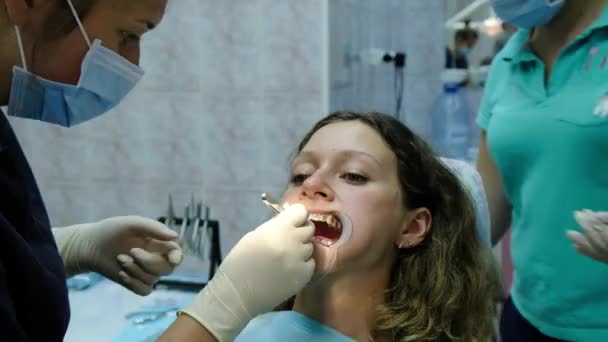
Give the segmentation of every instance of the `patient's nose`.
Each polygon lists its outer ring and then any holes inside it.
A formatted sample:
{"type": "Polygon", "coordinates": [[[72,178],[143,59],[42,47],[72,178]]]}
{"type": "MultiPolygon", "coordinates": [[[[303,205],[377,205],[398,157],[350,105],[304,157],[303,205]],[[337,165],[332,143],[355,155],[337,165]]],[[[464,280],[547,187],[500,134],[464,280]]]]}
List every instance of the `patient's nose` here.
{"type": "Polygon", "coordinates": [[[305,197],[309,199],[313,199],[329,201],[333,201],[334,197],[334,193],[327,183],[319,173],[317,173],[310,176],[306,179],[302,185],[301,192],[302,190],[301,196],[305,197]]]}

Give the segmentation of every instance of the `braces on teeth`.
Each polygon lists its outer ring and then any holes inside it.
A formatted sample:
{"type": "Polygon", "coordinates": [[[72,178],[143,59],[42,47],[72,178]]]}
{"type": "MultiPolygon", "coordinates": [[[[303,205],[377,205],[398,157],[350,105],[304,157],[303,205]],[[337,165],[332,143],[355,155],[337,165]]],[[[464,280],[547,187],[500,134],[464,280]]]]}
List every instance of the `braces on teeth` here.
{"type": "Polygon", "coordinates": [[[318,221],[328,223],[329,227],[333,228],[337,230],[341,229],[341,224],[339,220],[333,215],[329,215],[314,213],[313,213],[309,215],[310,220],[314,221],[318,221]]]}
{"type": "MultiPolygon", "coordinates": [[[[334,214],[311,213],[308,218],[313,222],[322,222],[326,224],[328,228],[336,232],[338,236],[334,239],[329,238],[322,236],[315,236],[314,239],[326,247],[330,247],[337,243],[343,242],[345,240],[350,236],[350,231],[349,229],[345,232],[340,218],[334,214]]],[[[287,202],[282,207],[273,197],[266,193],[262,193],[261,200],[277,214],[287,207],[287,202]]],[[[351,225],[347,223],[347,227],[351,227],[351,225]]]]}
{"type": "MultiPolygon", "coordinates": [[[[340,235],[342,232],[342,225],[339,219],[335,215],[331,215],[316,213],[312,213],[309,217],[310,220],[314,222],[322,222],[326,224],[328,228],[335,231],[340,235]]],[[[313,238],[319,242],[325,247],[329,247],[335,244],[339,238],[335,239],[328,238],[323,236],[318,236],[318,235],[313,238]]]]}

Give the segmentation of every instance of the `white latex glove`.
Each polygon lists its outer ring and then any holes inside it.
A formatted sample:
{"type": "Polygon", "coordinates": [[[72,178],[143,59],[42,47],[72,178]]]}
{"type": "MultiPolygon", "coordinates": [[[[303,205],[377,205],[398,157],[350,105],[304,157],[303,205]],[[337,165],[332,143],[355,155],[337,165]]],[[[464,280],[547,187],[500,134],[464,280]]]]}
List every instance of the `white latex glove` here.
{"type": "Polygon", "coordinates": [[[106,219],[98,222],[53,229],[53,233],[66,268],[67,277],[84,272],[97,272],[136,293],[142,295],[148,295],[160,276],[171,273],[182,261],[182,250],[176,241],[177,233],[173,231],[160,222],[138,216],[126,216],[106,219]]]}
{"type": "Polygon", "coordinates": [[[272,309],[299,291],[311,280],[315,268],[312,239],[314,232],[314,225],[308,221],[308,213],[305,207],[299,204],[294,204],[272,219],[244,236],[230,252],[224,260],[213,278],[189,306],[179,313],[186,313],[204,326],[219,341],[232,341],[253,318],[272,309]]]}
{"type": "Polygon", "coordinates": [[[595,212],[588,210],[584,210],[575,212],[574,217],[578,224],[582,227],[584,234],[571,230],[567,231],[568,238],[575,244],[575,248],[582,254],[604,263],[608,263],[608,212],[595,212]]]}

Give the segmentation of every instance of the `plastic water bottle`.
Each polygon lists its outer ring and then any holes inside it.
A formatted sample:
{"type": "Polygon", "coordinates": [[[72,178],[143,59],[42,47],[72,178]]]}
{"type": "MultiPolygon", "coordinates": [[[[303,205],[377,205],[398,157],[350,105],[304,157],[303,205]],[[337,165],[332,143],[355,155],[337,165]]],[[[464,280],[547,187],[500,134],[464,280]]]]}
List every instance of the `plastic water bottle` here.
{"type": "Polygon", "coordinates": [[[431,143],[436,152],[439,156],[466,161],[469,161],[469,152],[472,142],[471,112],[467,101],[461,90],[461,84],[466,78],[466,71],[456,70],[446,70],[442,75],[444,86],[443,92],[435,102],[431,115],[431,143]]]}

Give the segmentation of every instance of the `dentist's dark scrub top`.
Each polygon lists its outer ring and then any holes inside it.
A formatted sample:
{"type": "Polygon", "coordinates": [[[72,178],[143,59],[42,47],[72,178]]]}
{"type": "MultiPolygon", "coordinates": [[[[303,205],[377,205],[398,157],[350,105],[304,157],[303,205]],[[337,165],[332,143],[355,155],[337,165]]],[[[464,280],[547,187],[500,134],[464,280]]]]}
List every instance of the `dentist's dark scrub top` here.
{"type": "Polygon", "coordinates": [[[0,111],[0,341],[12,342],[31,341],[62,341],[68,326],[69,316],[68,295],[63,263],[52,235],[49,219],[33,174],[6,116],[0,111]]]}
{"type": "Polygon", "coordinates": [[[511,251],[514,267],[514,280],[511,294],[513,303],[523,317],[544,334],[558,339],[581,342],[608,341],[608,265],[579,254],[566,236],[566,230],[579,228],[573,217],[573,212],[587,208],[596,211],[608,211],[608,116],[594,115],[598,106],[608,99],[608,5],[594,24],[562,50],[546,83],[544,64],[531,49],[528,42],[530,30],[520,30],[511,39],[493,62],[477,122],[487,133],[487,144],[502,176],[505,194],[512,206],[512,236],[511,251]]]}

